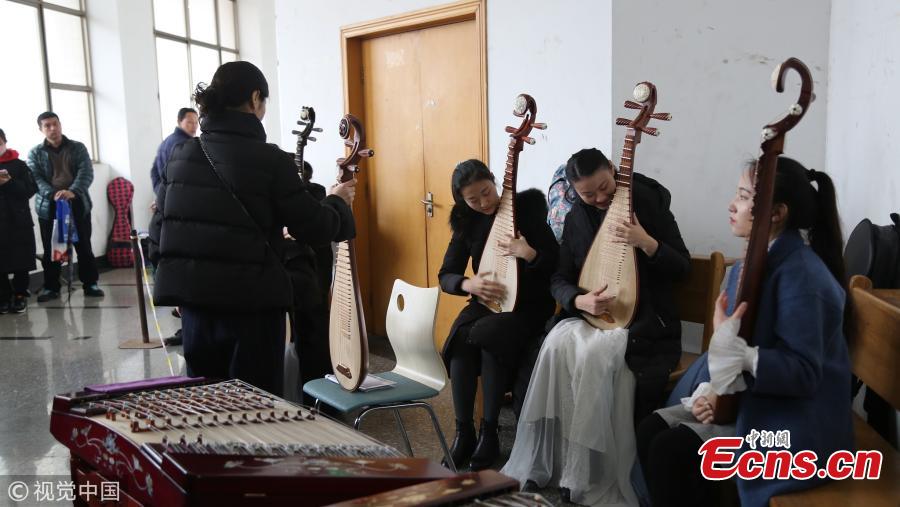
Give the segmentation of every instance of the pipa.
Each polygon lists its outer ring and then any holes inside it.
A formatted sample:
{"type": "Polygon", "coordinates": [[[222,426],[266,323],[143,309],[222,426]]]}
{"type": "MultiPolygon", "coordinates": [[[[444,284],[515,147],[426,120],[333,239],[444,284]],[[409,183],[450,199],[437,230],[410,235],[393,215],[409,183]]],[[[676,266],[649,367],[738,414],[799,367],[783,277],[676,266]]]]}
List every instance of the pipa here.
{"type": "Polygon", "coordinates": [[[298,136],[295,157],[295,164],[297,167],[299,176],[305,184],[309,183],[304,175],[303,169],[304,165],[304,151],[307,143],[316,141],[316,138],[311,136],[311,132],[322,132],[322,129],[315,127],[315,110],[311,107],[303,106],[300,114],[300,118],[296,123],[303,128],[300,130],[293,130],[291,133],[298,136]]]}
{"type": "Polygon", "coordinates": [[[528,136],[532,129],[545,129],[547,124],[535,123],[536,113],[536,103],[530,95],[521,94],[516,97],[513,114],[523,119],[518,127],[506,126],[506,132],[510,134],[507,159],[500,202],[479,263],[479,273],[490,273],[491,279],[505,285],[507,295],[500,301],[490,301],[479,297],[478,301],[494,312],[511,312],[516,305],[519,276],[517,258],[503,255],[499,243],[507,241],[510,236],[518,236],[515,218],[515,207],[516,183],[519,155],[525,143],[534,144],[534,139],[528,136]]]}
{"type": "Polygon", "coordinates": [[[659,136],[658,129],[647,126],[651,119],[670,121],[671,114],[654,112],[657,100],[656,86],[649,82],[641,82],[634,87],[633,96],[637,102],[628,100],[624,105],[627,109],[640,109],[638,115],[632,120],[618,118],[615,124],[627,127],[619,170],[615,177],[616,189],[602,225],[598,230],[584,263],[579,279],[579,286],[584,290],[593,291],[606,286],[606,293],[615,296],[603,314],[596,316],[583,312],[584,318],[594,327],[605,330],[627,328],[633,320],[638,302],[638,276],[636,252],[633,246],[615,241],[617,237],[607,224],[626,222],[634,223],[632,188],[635,148],[640,143],[642,133],[659,136]]]}
{"type": "MultiPolygon", "coordinates": [[[[330,355],[335,376],[343,388],[350,391],[356,390],[367,374],[368,352],[367,338],[360,292],[354,245],[354,239],[337,243],[331,298],[329,335],[330,355]]],[[[366,143],[364,130],[359,120],[348,113],[342,119],[339,126],[339,132],[350,152],[347,156],[338,159],[339,181],[343,183],[352,180],[355,173],[359,171],[358,164],[361,158],[374,156],[374,151],[365,147],[366,143]]]]}
{"type": "MultiPolygon", "coordinates": [[[[800,75],[801,83],[800,95],[797,101],[788,108],[787,114],[777,121],[766,125],[762,131],[761,153],[756,163],[752,215],[753,221],[739,280],[739,284],[734,306],[747,302],[747,308],[741,320],[738,336],[743,337],[751,346],[762,286],[765,277],[767,256],[769,247],[774,190],[778,156],[783,152],[785,136],[802,118],[815,98],[811,73],[805,64],[797,58],[789,58],[778,66],[772,74],[772,85],[778,93],[783,93],[785,77],[789,69],[794,69],[800,75]]],[[[721,424],[733,422],[736,418],[739,395],[718,396],[714,412],[714,422],[721,424]]]]}

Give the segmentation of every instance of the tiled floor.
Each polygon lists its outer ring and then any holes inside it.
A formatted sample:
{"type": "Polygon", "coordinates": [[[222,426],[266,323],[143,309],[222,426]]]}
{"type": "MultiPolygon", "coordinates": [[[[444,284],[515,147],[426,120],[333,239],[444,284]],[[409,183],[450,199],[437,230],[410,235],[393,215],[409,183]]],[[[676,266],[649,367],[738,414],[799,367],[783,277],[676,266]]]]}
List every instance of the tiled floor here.
{"type": "MultiPolygon", "coordinates": [[[[116,270],[101,274],[100,286],[107,292],[103,299],[84,298],[79,284],[68,302],[65,290],[61,300],[38,304],[32,296],[27,313],[19,315],[0,315],[0,428],[0,475],[68,475],[68,450],[49,434],[49,413],[53,395],[80,389],[87,385],[121,382],[171,375],[163,349],[141,350],[125,350],[117,348],[120,342],[141,337],[134,276],[132,270],[116,270]]],[[[415,454],[440,461],[443,454],[431,428],[430,420],[423,410],[405,411],[403,417],[415,454]]],[[[387,413],[377,413],[365,419],[361,430],[382,441],[403,450],[403,443],[392,416],[387,413]]],[[[393,364],[393,354],[384,338],[371,338],[370,370],[376,372],[390,370],[393,364]]],[[[453,437],[454,427],[450,394],[448,387],[432,402],[449,444],[453,437]]],[[[511,410],[503,409],[500,422],[503,458],[496,464],[498,469],[508,456],[514,436],[514,420],[511,410]]],[[[167,307],[157,311],[162,336],[171,336],[180,326],[178,319],[172,317],[167,307]]],[[[167,350],[175,374],[184,374],[184,362],[179,346],[167,350]]],[[[544,493],[552,500],[558,501],[558,495],[549,490],[544,493]]],[[[151,335],[156,335],[153,317],[149,315],[151,335]]]]}

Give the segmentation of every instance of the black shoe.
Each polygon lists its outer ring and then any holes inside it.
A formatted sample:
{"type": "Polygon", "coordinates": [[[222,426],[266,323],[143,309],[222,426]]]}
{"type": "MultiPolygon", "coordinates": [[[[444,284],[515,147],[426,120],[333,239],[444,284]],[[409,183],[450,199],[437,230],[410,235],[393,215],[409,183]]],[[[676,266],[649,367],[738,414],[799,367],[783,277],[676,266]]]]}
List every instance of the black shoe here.
{"type": "MultiPolygon", "coordinates": [[[[468,462],[475,448],[476,442],[476,437],[474,425],[471,421],[463,423],[457,420],[456,425],[456,434],[451,446],[450,454],[457,470],[461,470],[468,462]]],[[[442,462],[443,466],[447,467],[446,458],[442,462]]]]}
{"type": "Polygon", "coordinates": [[[37,302],[41,303],[53,300],[59,298],[59,292],[54,290],[42,289],[39,293],[37,297],[37,302]]]}
{"type": "Polygon", "coordinates": [[[522,487],[520,492],[529,493],[537,493],[541,489],[535,481],[528,479],[522,487]]]}
{"type": "Polygon", "coordinates": [[[479,471],[489,468],[498,459],[500,452],[500,445],[498,431],[498,426],[496,422],[490,422],[482,420],[480,432],[476,448],[471,458],[470,467],[472,471],[479,471]]]}
{"type": "Polygon", "coordinates": [[[558,488],[560,497],[562,501],[567,503],[571,503],[571,493],[570,489],[564,487],[560,487],[558,488]]]}
{"type": "Polygon", "coordinates": [[[19,314],[25,312],[27,307],[27,298],[23,295],[16,295],[10,308],[10,312],[19,314]]]}
{"type": "Polygon", "coordinates": [[[166,346],[181,346],[183,343],[182,330],[180,329],[171,337],[165,338],[164,341],[166,346]]]}
{"type": "Polygon", "coordinates": [[[83,287],[84,292],[85,296],[90,297],[104,297],[105,295],[104,291],[95,283],[83,287]]]}
{"type": "Polygon", "coordinates": [[[7,301],[3,301],[5,302],[0,302],[0,314],[4,314],[9,313],[11,309],[11,304],[7,301]]]}

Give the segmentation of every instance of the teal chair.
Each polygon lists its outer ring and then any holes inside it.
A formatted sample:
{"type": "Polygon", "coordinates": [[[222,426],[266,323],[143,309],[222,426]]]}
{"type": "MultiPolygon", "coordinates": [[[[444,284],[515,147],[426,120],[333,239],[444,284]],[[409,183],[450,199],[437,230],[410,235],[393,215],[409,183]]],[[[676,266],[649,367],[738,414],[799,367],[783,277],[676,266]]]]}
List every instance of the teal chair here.
{"type": "Polygon", "coordinates": [[[370,413],[387,410],[393,413],[409,456],[413,456],[410,441],[399,413],[401,409],[423,408],[430,417],[436,434],[451,470],[455,471],[444,436],[432,407],[425,401],[438,395],[448,382],[443,362],[434,345],[433,335],[439,295],[439,288],[419,288],[398,279],[394,283],[386,317],[386,332],[396,356],[396,366],[390,372],[378,373],[379,377],[396,382],[391,388],[366,392],[345,390],[336,383],[323,378],[310,381],[303,386],[303,392],[316,399],[316,407],[323,403],[343,413],[361,410],[354,423],[354,428],[358,429],[363,419],[370,413]]]}

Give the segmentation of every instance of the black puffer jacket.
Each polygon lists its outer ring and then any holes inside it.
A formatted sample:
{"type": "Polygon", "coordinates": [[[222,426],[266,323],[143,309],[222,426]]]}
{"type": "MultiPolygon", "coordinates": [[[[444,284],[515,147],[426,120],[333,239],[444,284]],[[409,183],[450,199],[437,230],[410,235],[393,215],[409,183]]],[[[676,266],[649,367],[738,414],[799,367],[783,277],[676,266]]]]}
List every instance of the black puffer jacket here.
{"type": "Polygon", "coordinates": [[[229,111],[203,118],[201,128],[211,157],[219,173],[229,184],[252,217],[248,217],[213,171],[202,150],[199,138],[176,147],[167,165],[157,200],[159,210],[152,221],[150,233],[153,259],[158,260],[154,298],[156,304],[168,306],[182,305],[221,309],[249,310],[290,307],[292,298],[286,273],[282,265],[282,229],[286,226],[293,237],[312,244],[349,239],[356,234],[351,209],[337,196],[328,196],[320,203],[306,191],[297,175],[292,155],[266,143],[263,126],[253,114],[229,111]],[[275,251],[266,247],[266,239],[275,251]],[[266,238],[261,237],[259,229],[265,232],[266,238]]]}
{"type": "Polygon", "coordinates": [[[10,159],[0,163],[0,169],[8,170],[11,180],[0,187],[0,273],[10,273],[35,270],[35,239],[32,216],[29,206],[29,199],[36,193],[37,187],[25,162],[15,157],[16,153],[9,149],[8,154],[10,159]]]}

